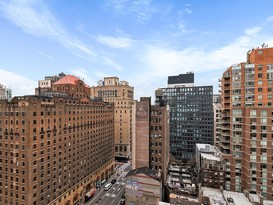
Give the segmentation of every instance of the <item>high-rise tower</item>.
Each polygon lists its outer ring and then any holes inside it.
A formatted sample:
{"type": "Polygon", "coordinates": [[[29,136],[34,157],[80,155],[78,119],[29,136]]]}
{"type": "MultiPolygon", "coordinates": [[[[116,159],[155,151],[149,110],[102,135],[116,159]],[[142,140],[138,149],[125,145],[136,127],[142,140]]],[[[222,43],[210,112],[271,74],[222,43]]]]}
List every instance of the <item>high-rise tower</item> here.
{"type": "Polygon", "coordinates": [[[103,101],[109,102],[113,102],[115,107],[115,156],[117,160],[127,160],[131,158],[132,145],[133,123],[133,118],[132,111],[135,103],[134,98],[134,87],[130,86],[128,82],[124,81],[119,81],[119,78],[115,77],[105,77],[103,81],[102,80],[98,81],[98,85],[91,88],[91,98],[97,97],[102,98],[103,101]]]}
{"type": "Polygon", "coordinates": [[[273,199],[273,151],[273,143],[272,139],[273,135],[273,111],[272,102],[273,90],[272,86],[273,80],[273,48],[269,48],[263,45],[262,48],[252,49],[247,54],[247,61],[242,63],[233,65],[224,72],[221,81],[222,127],[221,138],[219,143],[219,147],[226,161],[227,169],[225,189],[235,191],[247,191],[251,193],[261,193],[264,198],[273,199]]]}
{"type": "Polygon", "coordinates": [[[213,124],[214,120],[213,113],[213,86],[194,86],[194,74],[190,72],[186,74],[181,74],[177,76],[168,76],[168,88],[162,88],[163,92],[163,99],[169,104],[170,120],[170,152],[177,160],[189,160],[194,156],[196,143],[213,144],[213,124]]]}
{"type": "Polygon", "coordinates": [[[91,189],[101,185],[101,181],[110,177],[114,170],[114,107],[113,103],[89,100],[89,87],[84,84],[81,80],[71,76],[66,76],[53,84],[53,90],[62,92],[68,97],[28,96],[22,96],[13,98],[11,102],[4,100],[0,100],[0,204],[37,205],[62,205],[82,203],[85,195],[91,189]]]}

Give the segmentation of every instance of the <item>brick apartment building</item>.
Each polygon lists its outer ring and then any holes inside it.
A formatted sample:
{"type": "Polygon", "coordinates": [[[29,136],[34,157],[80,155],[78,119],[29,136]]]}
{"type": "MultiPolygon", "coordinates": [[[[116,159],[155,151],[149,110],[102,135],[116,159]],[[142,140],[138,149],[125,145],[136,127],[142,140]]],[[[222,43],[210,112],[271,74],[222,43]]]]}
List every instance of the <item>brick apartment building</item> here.
{"type": "MultiPolygon", "coordinates": [[[[151,97],[141,97],[140,100],[136,104],[136,121],[136,128],[135,135],[133,138],[133,164],[132,162],[133,169],[137,169],[143,167],[148,167],[154,170],[158,170],[162,171],[162,177],[164,181],[166,178],[170,154],[169,153],[169,133],[168,118],[169,120],[168,106],[164,104],[160,101],[155,105],[151,105],[151,97]]],[[[157,90],[156,92],[161,94],[162,97],[162,90],[157,90]]]]}
{"type": "Polygon", "coordinates": [[[91,88],[91,97],[94,98],[98,97],[107,102],[113,102],[115,107],[115,159],[120,160],[126,161],[131,158],[132,147],[133,123],[134,125],[132,112],[135,104],[134,97],[134,87],[130,86],[127,81],[119,81],[119,78],[115,77],[105,77],[104,80],[99,80],[97,86],[91,88]]]}
{"type": "Polygon", "coordinates": [[[75,204],[81,201],[87,191],[98,186],[103,179],[108,178],[113,171],[114,167],[114,105],[103,101],[90,101],[87,97],[88,92],[82,81],[76,78],[71,78],[66,76],[52,86],[54,90],[65,91],[70,97],[25,96],[13,98],[12,103],[5,100],[0,100],[0,204],[31,205],[70,205],[75,204]]]}
{"type": "Polygon", "coordinates": [[[252,49],[247,54],[247,61],[239,64],[233,65],[224,72],[221,80],[222,128],[221,138],[219,143],[219,147],[226,161],[227,168],[225,189],[235,191],[247,191],[251,193],[261,193],[264,198],[269,199],[273,199],[273,143],[272,139],[273,135],[273,109],[272,105],[273,101],[273,49],[263,45],[262,48],[252,49]]]}

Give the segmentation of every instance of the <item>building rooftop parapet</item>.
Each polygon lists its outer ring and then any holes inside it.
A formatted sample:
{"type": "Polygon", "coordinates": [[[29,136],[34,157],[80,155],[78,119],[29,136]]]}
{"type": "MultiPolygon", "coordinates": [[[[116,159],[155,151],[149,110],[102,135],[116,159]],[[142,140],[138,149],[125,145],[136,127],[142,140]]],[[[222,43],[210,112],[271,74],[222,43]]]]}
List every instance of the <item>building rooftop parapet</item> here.
{"type": "Polygon", "coordinates": [[[147,167],[140,167],[142,168],[135,169],[128,172],[126,176],[127,177],[140,174],[144,174],[153,178],[158,181],[162,180],[161,179],[161,173],[160,171],[151,169],[147,167]]]}
{"type": "Polygon", "coordinates": [[[273,201],[261,201],[259,196],[255,194],[247,194],[247,195],[241,192],[236,192],[228,191],[220,189],[217,189],[205,187],[201,187],[200,192],[201,190],[201,195],[202,197],[206,197],[209,199],[210,205],[251,205],[255,204],[260,205],[272,205],[273,201]]]}

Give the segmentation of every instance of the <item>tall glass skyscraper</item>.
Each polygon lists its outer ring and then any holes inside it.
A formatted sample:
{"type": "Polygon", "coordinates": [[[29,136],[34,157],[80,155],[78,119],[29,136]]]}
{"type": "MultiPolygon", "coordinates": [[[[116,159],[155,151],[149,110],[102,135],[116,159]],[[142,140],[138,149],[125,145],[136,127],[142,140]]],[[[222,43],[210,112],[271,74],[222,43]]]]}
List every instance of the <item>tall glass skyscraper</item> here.
{"type": "Polygon", "coordinates": [[[169,105],[170,109],[170,153],[178,160],[190,160],[194,156],[196,143],[200,143],[213,144],[213,129],[214,125],[213,104],[213,86],[194,86],[194,73],[189,73],[185,74],[181,74],[177,76],[168,76],[168,88],[162,88],[163,92],[163,97],[169,105]]]}

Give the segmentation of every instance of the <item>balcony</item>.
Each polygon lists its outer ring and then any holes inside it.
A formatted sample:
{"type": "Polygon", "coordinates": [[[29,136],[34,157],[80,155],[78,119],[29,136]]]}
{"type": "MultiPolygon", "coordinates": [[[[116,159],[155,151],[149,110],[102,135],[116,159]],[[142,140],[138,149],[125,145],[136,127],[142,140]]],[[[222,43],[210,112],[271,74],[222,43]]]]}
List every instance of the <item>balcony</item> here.
{"type": "Polygon", "coordinates": [[[224,131],[230,130],[230,127],[228,126],[222,126],[222,130],[226,130],[224,131]]]}
{"type": "Polygon", "coordinates": [[[230,138],[228,137],[224,137],[220,140],[222,140],[222,142],[226,143],[230,143],[230,138]]]}
{"type": "Polygon", "coordinates": [[[230,84],[230,81],[228,80],[224,80],[224,85],[226,85],[230,84]]]}
{"type": "Polygon", "coordinates": [[[222,132],[223,139],[224,138],[226,138],[229,143],[230,140],[230,133],[228,132],[222,132]]]}
{"type": "Polygon", "coordinates": [[[230,111],[223,111],[222,114],[222,116],[230,116],[230,111]]]}
{"type": "MultiPolygon", "coordinates": [[[[228,120],[224,120],[223,119],[222,124],[230,124],[230,121],[228,120]]],[[[225,127],[224,125],[223,127],[225,127]]]]}
{"type": "Polygon", "coordinates": [[[223,78],[225,79],[229,79],[230,77],[230,73],[228,72],[224,74],[223,78]]]}
{"type": "Polygon", "coordinates": [[[224,86],[224,90],[226,91],[230,91],[230,86],[224,86]]]}
{"type": "Polygon", "coordinates": [[[223,144],[223,141],[219,143],[220,147],[224,148],[222,149],[230,150],[230,146],[228,145],[223,144]]]}

